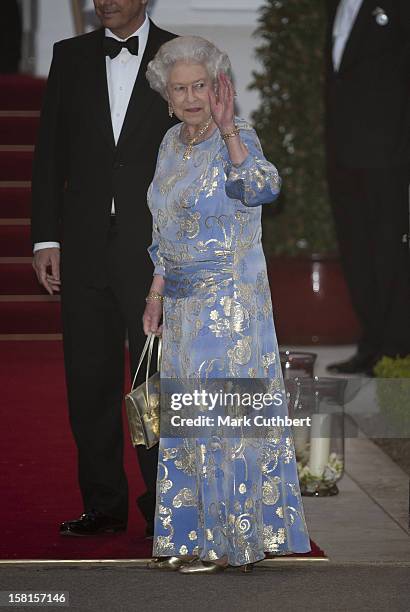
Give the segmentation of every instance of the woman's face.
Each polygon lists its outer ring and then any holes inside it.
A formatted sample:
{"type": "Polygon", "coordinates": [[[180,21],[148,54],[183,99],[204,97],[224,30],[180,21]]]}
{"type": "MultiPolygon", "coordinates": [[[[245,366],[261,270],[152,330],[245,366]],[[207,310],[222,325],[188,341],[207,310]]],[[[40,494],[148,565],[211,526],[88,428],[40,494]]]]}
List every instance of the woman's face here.
{"type": "Polygon", "coordinates": [[[201,64],[178,61],[173,66],[170,71],[167,86],[168,97],[176,116],[182,121],[191,126],[199,126],[204,124],[209,118],[211,114],[209,100],[209,90],[213,86],[207,70],[205,66],[201,64]]]}

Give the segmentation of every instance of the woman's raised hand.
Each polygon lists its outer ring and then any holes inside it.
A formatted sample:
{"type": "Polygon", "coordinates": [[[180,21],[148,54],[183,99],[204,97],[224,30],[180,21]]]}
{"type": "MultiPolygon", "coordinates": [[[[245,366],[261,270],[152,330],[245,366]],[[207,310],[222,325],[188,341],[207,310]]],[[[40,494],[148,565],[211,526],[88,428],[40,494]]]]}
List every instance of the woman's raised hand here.
{"type": "Polygon", "coordinates": [[[226,133],[234,128],[234,98],[235,94],[233,85],[231,81],[225,73],[222,72],[218,75],[217,84],[218,82],[217,95],[211,88],[209,92],[209,97],[211,113],[214,121],[222,133],[226,133]]]}

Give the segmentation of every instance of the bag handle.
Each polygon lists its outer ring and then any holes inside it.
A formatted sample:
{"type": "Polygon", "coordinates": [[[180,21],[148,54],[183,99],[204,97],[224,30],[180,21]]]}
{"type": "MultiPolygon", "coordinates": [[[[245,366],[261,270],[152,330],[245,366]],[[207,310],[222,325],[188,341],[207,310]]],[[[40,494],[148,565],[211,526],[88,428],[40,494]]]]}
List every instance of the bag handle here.
{"type": "MultiPolygon", "coordinates": [[[[146,397],[147,402],[149,402],[149,392],[148,385],[149,375],[154,344],[155,340],[158,337],[154,334],[151,334],[150,342],[148,349],[148,354],[145,383],[146,397]]],[[[158,348],[157,367],[157,371],[161,370],[160,369],[160,361],[162,350],[162,339],[160,336],[158,339],[158,348]]]]}
{"type": "MultiPolygon", "coordinates": [[[[151,362],[154,343],[157,336],[151,333],[148,335],[140,357],[139,361],[133,380],[131,388],[131,393],[134,389],[134,386],[139,372],[144,359],[148,350],[148,355],[146,373],[146,392],[148,398],[148,381],[151,362]]],[[[157,370],[159,371],[160,369],[162,353],[162,339],[160,336],[158,347],[157,370]]]]}

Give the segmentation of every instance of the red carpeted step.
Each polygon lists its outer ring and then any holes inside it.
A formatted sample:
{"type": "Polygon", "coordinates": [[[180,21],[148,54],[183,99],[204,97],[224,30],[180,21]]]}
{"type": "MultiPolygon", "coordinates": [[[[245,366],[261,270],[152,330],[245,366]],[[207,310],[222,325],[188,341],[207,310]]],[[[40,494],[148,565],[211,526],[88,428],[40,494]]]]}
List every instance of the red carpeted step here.
{"type": "MultiPolygon", "coordinates": [[[[17,296],[8,296],[9,301],[3,301],[6,296],[2,296],[0,300],[0,334],[26,334],[61,333],[61,325],[60,304],[58,301],[29,301],[31,296],[18,296],[18,301],[13,301],[17,296]],[[20,301],[23,299],[27,301],[20,301]]],[[[40,298],[47,300],[47,296],[37,296],[40,298]]]]}
{"type": "Polygon", "coordinates": [[[39,121],[39,112],[35,111],[35,117],[33,112],[27,111],[28,115],[22,115],[21,113],[17,112],[4,113],[0,112],[0,145],[14,144],[18,145],[27,144],[35,144],[37,136],[39,121]]]}
{"type": "Polygon", "coordinates": [[[16,258],[16,262],[12,260],[8,261],[6,257],[6,261],[0,259],[0,295],[47,295],[46,290],[38,283],[37,278],[30,262],[21,263],[17,260],[25,258],[16,258]]]}
{"type": "Polygon", "coordinates": [[[0,110],[23,110],[40,109],[42,104],[46,81],[45,79],[33,77],[28,75],[15,74],[11,75],[0,75],[0,110]]]}
{"type": "Polygon", "coordinates": [[[32,248],[30,236],[30,226],[6,226],[0,225],[0,257],[28,257],[32,255],[32,248]]]}
{"type": "Polygon", "coordinates": [[[33,150],[21,150],[11,145],[9,146],[0,146],[0,181],[26,181],[31,179],[33,155],[33,150]]]}
{"type": "Polygon", "coordinates": [[[4,219],[9,218],[17,219],[18,218],[29,218],[31,214],[31,187],[2,187],[0,184],[0,218],[4,219]]]}

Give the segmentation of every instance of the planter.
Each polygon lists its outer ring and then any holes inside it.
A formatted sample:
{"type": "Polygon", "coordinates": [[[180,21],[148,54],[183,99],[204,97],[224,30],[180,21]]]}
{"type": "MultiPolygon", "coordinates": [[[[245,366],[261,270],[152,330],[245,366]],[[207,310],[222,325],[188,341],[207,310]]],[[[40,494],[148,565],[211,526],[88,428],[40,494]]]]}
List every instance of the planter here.
{"type": "Polygon", "coordinates": [[[280,345],[351,344],[356,343],[360,335],[360,327],[352,307],[347,287],[339,260],[335,257],[314,256],[297,258],[287,257],[273,257],[268,260],[268,270],[277,335],[280,345]]]}

